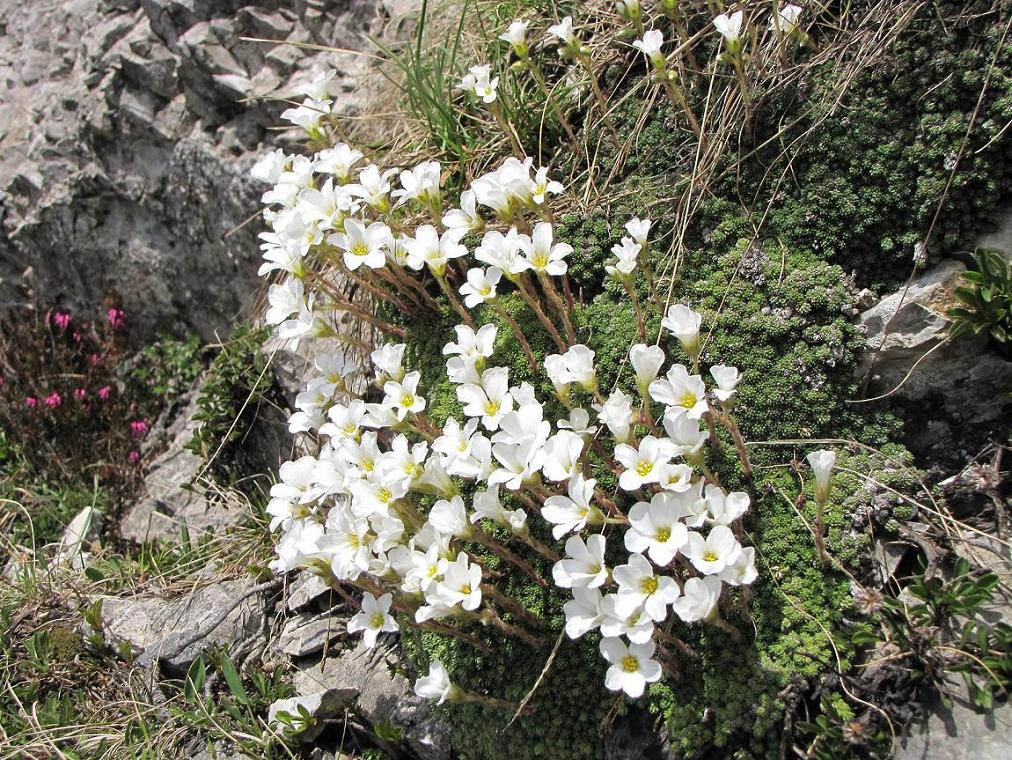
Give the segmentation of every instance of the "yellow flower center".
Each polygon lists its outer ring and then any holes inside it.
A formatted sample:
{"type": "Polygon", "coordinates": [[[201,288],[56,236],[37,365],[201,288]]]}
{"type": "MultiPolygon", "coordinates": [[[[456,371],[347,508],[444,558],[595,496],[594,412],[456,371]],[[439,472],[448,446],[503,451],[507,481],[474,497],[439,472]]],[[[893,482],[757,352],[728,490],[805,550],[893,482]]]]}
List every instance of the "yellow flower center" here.
{"type": "Polygon", "coordinates": [[[382,503],[388,503],[392,497],[392,492],[385,487],[380,487],[377,492],[377,500],[382,503]]]}
{"type": "Polygon", "coordinates": [[[501,407],[500,403],[490,400],[485,404],[485,409],[486,415],[491,416],[495,416],[499,412],[501,407]]]}
{"type": "Polygon", "coordinates": [[[374,629],[382,628],[385,622],[385,618],[383,614],[377,611],[370,620],[370,627],[374,629]]]}
{"type": "Polygon", "coordinates": [[[640,585],[641,590],[644,594],[649,595],[657,591],[658,587],[658,580],[654,577],[644,578],[640,585]]]}
{"type": "Polygon", "coordinates": [[[621,664],[622,670],[628,673],[636,673],[639,669],[638,659],[631,655],[626,655],[622,660],[621,664]]]}
{"type": "Polygon", "coordinates": [[[537,269],[543,269],[547,266],[548,260],[548,255],[542,252],[539,252],[534,255],[532,262],[533,266],[537,269]]]}
{"type": "Polygon", "coordinates": [[[354,256],[365,256],[369,254],[369,249],[367,245],[363,242],[357,242],[352,245],[351,252],[354,256]]]}
{"type": "Polygon", "coordinates": [[[356,432],[357,428],[353,423],[347,423],[343,428],[343,432],[347,435],[352,435],[356,432]]]}
{"type": "Polygon", "coordinates": [[[348,534],[348,544],[353,548],[357,548],[361,547],[361,541],[357,535],[353,534],[348,534]]]}
{"type": "Polygon", "coordinates": [[[472,591],[471,587],[468,583],[464,585],[459,588],[459,593],[466,595],[470,595],[472,591]]]}
{"type": "Polygon", "coordinates": [[[698,401],[698,397],[691,392],[685,392],[679,401],[679,405],[687,409],[690,409],[694,407],[698,401]]]}
{"type": "Polygon", "coordinates": [[[404,393],[400,401],[401,406],[408,408],[414,405],[415,399],[413,395],[408,393],[404,393]]]}
{"type": "Polygon", "coordinates": [[[635,469],[637,474],[642,477],[647,476],[652,470],[654,466],[652,462],[642,461],[638,463],[635,469]]]}
{"type": "Polygon", "coordinates": [[[713,562],[718,560],[718,555],[712,551],[707,551],[704,555],[703,559],[708,562],[713,562]]]}
{"type": "Polygon", "coordinates": [[[491,294],[491,287],[487,285],[480,287],[479,292],[481,296],[487,296],[491,294]]]}
{"type": "Polygon", "coordinates": [[[434,578],[438,573],[438,565],[430,565],[427,569],[427,577],[434,578]]]}
{"type": "Polygon", "coordinates": [[[671,536],[671,529],[667,527],[663,527],[656,531],[655,537],[658,542],[665,542],[669,540],[671,536]]]}
{"type": "Polygon", "coordinates": [[[371,459],[363,459],[361,466],[364,471],[368,472],[372,472],[375,466],[375,462],[371,459]]]}

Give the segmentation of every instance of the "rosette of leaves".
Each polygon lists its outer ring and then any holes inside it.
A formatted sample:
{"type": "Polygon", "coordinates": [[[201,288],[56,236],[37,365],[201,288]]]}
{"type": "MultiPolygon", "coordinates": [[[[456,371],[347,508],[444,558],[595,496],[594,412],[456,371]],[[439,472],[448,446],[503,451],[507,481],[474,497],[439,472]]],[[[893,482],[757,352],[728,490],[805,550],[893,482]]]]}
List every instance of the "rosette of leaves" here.
{"type": "Polygon", "coordinates": [[[969,285],[956,288],[955,295],[962,305],[948,311],[953,322],[950,331],[950,337],[956,337],[970,333],[979,334],[985,332],[1002,346],[1006,345],[1012,335],[1012,278],[1007,261],[1001,252],[989,249],[978,249],[974,256],[978,270],[964,272],[962,277],[969,285]]]}

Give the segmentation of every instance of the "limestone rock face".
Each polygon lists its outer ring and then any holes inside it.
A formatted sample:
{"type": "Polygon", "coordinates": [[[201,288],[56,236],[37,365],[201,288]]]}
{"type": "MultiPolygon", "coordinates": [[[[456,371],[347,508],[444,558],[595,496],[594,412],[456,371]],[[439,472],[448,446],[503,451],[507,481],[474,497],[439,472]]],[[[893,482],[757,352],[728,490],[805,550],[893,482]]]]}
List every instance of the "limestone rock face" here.
{"type": "Polygon", "coordinates": [[[242,224],[259,210],[262,189],[247,174],[255,159],[287,136],[267,129],[279,124],[278,101],[258,98],[291,96],[295,85],[326,69],[338,70],[344,90],[337,112],[354,112],[363,95],[354,87],[369,59],[355,54],[314,51],[284,41],[360,49],[366,29],[377,19],[377,1],[365,0],[0,0],[0,309],[35,298],[44,304],[60,303],[75,310],[92,307],[111,290],[119,294],[139,339],[160,331],[196,330],[206,340],[226,331],[258,290],[258,223],[242,224]],[[243,37],[276,42],[248,42],[243,37]]]}
{"type": "Polygon", "coordinates": [[[868,348],[864,363],[857,371],[862,379],[870,372],[869,396],[886,393],[898,387],[892,398],[922,405],[924,428],[919,440],[922,445],[941,445],[954,437],[950,421],[975,426],[982,430],[1002,424],[1011,410],[1007,392],[1012,385],[1012,364],[989,349],[985,336],[964,336],[943,345],[950,323],[946,312],[957,304],[953,293],[965,268],[961,262],[947,260],[915,277],[907,288],[887,296],[861,314],[860,322],[866,332],[868,348]]]}

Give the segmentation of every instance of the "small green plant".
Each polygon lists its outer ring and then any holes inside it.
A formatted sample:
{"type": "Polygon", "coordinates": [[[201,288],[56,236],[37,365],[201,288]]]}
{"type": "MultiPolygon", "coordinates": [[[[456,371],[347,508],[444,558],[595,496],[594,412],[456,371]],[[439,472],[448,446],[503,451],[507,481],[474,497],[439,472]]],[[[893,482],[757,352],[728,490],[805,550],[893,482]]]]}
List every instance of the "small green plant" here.
{"type": "Polygon", "coordinates": [[[977,270],[963,273],[962,278],[971,285],[956,288],[955,295],[963,305],[949,310],[949,316],[953,320],[949,336],[956,337],[970,333],[979,334],[984,332],[1004,347],[1012,337],[1012,273],[1002,252],[989,249],[978,249],[975,254],[977,270]]]}

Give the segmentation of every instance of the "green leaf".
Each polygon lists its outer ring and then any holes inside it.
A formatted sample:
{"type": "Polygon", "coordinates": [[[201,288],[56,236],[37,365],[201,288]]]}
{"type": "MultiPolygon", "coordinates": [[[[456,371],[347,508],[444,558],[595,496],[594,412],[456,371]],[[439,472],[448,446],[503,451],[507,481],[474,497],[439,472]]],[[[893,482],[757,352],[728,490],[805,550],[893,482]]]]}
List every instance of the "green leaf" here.
{"type": "Polygon", "coordinates": [[[98,582],[104,580],[105,578],[104,574],[101,571],[94,567],[87,567],[84,572],[86,578],[93,582],[98,582]]]}
{"type": "Polygon", "coordinates": [[[188,702],[195,703],[198,701],[204,685],[206,681],[206,666],[202,656],[198,655],[189,668],[186,675],[184,685],[184,695],[188,702]]]}
{"type": "Polygon", "coordinates": [[[232,693],[241,704],[248,704],[250,700],[248,695],[242,684],[241,679],[229,657],[225,654],[221,654],[219,665],[224,678],[232,693]]]}

